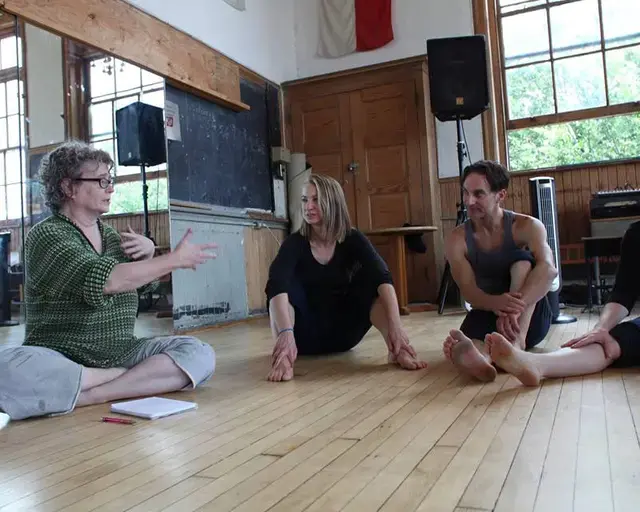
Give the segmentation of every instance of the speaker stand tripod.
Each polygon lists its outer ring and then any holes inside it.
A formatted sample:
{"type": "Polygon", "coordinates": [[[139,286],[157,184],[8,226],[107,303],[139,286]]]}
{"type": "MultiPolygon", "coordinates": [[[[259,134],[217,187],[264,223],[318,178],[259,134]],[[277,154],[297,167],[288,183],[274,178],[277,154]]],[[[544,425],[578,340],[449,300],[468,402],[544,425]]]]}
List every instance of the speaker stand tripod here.
{"type": "MultiPolygon", "coordinates": [[[[468,155],[466,145],[463,139],[462,124],[462,118],[456,117],[458,166],[460,185],[460,200],[457,206],[456,227],[464,223],[467,219],[467,212],[464,204],[462,186],[462,178],[464,166],[464,158],[468,155]]],[[[443,313],[449,287],[453,282],[449,262],[446,261],[438,296],[438,300],[439,306],[438,311],[439,315],[443,313]]]]}
{"type": "Polygon", "coordinates": [[[143,197],[143,212],[145,236],[153,241],[151,234],[149,223],[148,202],[148,187],[146,179],[146,168],[145,164],[141,164],[141,168],[142,184],[143,189],[142,193],[143,197]]]}

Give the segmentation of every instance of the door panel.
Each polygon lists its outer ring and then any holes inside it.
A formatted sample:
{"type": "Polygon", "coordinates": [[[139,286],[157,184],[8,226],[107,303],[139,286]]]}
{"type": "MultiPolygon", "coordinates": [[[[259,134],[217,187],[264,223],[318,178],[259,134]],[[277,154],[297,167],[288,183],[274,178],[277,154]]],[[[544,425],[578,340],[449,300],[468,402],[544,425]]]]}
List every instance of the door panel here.
{"type": "Polygon", "coordinates": [[[348,170],[348,165],[352,158],[352,144],[348,95],[333,95],[314,99],[306,100],[292,104],[292,130],[293,152],[305,152],[307,160],[312,166],[314,172],[331,176],[341,184],[344,191],[350,215],[353,223],[357,226],[355,192],[355,183],[352,175],[348,170]]]}
{"type": "MultiPolygon", "coordinates": [[[[353,157],[358,166],[356,173],[356,204],[359,228],[363,230],[398,227],[406,223],[422,224],[424,220],[419,134],[415,83],[411,81],[385,85],[352,92],[350,96],[351,125],[353,136],[353,157]]],[[[411,300],[426,300],[428,294],[425,256],[407,252],[409,289],[411,300]]],[[[389,248],[377,237],[371,240],[382,255],[389,253],[389,248]]]]}

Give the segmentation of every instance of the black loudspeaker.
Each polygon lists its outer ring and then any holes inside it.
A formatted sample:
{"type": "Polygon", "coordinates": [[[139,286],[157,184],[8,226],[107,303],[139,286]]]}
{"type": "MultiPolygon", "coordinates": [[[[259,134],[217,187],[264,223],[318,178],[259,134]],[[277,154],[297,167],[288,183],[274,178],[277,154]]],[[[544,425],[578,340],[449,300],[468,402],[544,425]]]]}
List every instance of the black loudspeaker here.
{"type": "Polygon", "coordinates": [[[163,109],[141,102],[135,102],[116,111],[116,125],[118,160],[120,166],[155,166],[166,162],[166,155],[164,125],[163,109]]]}
{"type": "Polygon", "coordinates": [[[485,111],[489,106],[488,77],[486,54],[486,42],[483,35],[474,35],[449,38],[439,38],[427,40],[427,52],[430,87],[431,109],[437,119],[444,122],[458,119],[465,120],[471,119],[485,111]]]}

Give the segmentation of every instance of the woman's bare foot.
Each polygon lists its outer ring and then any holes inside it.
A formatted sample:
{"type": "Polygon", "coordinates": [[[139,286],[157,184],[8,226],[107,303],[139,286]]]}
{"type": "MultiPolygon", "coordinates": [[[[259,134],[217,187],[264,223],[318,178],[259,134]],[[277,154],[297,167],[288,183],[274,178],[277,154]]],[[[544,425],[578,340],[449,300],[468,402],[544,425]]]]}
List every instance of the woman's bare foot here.
{"type": "Polygon", "coordinates": [[[393,353],[389,352],[388,357],[388,362],[391,364],[396,364],[402,368],[408,370],[415,370],[427,368],[427,362],[425,361],[419,360],[404,350],[401,350],[397,358],[393,353]]]}
{"type": "Polygon", "coordinates": [[[276,361],[270,372],[267,377],[267,380],[274,382],[287,381],[291,380],[294,376],[293,369],[293,365],[288,356],[280,359],[280,362],[276,361]]]}
{"type": "Polygon", "coordinates": [[[541,378],[540,372],[534,363],[530,354],[513,346],[505,337],[498,333],[494,333],[486,336],[485,342],[492,361],[498,366],[518,379],[523,384],[529,386],[535,386],[539,385],[541,378]]]}
{"type": "Polygon", "coordinates": [[[443,351],[446,357],[457,367],[465,373],[470,375],[478,379],[483,382],[490,382],[496,379],[497,374],[496,370],[482,354],[468,337],[463,334],[460,330],[455,329],[450,331],[450,335],[446,339],[443,345],[443,351]]]}

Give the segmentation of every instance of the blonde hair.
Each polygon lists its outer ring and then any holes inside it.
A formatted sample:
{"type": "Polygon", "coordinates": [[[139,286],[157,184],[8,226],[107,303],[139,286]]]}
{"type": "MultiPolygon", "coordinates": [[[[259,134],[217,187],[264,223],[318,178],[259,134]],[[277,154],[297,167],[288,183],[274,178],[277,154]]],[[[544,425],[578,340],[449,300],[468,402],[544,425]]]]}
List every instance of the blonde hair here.
{"type": "MultiPolygon", "coordinates": [[[[318,203],[322,215],[323,223],[326,233],[327,239],[342,243],[352,227],[347,205],[343,190],[338,181],[328,176],[316,174],[311,174],[307,181],[303,185],[313,185],[316,187],[318,203]]],[[[310,240],[312,232],[311,227],[304,219],[298,233],[310,240]]]]}

